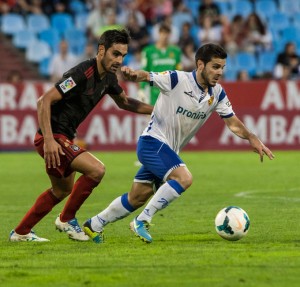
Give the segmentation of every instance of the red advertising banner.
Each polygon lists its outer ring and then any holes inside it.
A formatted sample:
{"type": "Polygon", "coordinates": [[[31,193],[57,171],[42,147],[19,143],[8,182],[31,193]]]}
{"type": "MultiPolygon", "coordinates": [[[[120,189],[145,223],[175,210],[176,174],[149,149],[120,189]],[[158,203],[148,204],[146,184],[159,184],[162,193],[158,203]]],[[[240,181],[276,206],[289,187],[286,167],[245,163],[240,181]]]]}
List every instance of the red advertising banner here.
{"type": "MultiPolygon", "coordinates": [[[[233,106],[235,112],[248,128],[258,135],[271,149],[300,149],[300,82],[290,81],[286,82],[274,81],[254,81],[252,82],[224,83],[222,84],[233,106]]],[[[0,151],[15,150],[26,150],[33,149],[32,140],[37,129],[36,102],[39,96],[49,88],[52,84],[41,82],[25,82],[24,84],[16,85],[5,83],[0,83],[0,151]]],[[[120,110],[108,95],[95,108],[78,130],[78,135],[87,145],[90,150],[135,150],[137,139],[148,123],[149,117],[120,110]]],[[[214,113],[186,148],[186,150],[235,150],[248,149],[249,147],[246,141],[239,138],[230,132],[218,115],[214,113]]],[[[133,83],[123,83],[122,86],[132,98],[137,94],[137,86],[133,83]]]]}

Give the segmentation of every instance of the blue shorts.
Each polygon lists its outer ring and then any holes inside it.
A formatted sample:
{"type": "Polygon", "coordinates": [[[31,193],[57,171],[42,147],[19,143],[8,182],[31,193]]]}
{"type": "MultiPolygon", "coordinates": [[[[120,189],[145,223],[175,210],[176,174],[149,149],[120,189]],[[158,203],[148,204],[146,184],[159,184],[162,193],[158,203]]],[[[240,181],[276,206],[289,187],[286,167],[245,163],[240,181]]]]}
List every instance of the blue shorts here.
{"type": "Polygon", "coordinates": [[[137,155],[139,160],[142,164],[142,166],[137,173],[134,180],[135,182],[156,183],[160,183],[166,180],[168,176],[172,171],[180,166],[185,166],[185,165],[181,158],[166,144],[150,136],[141,136],[138,141],[137,146],[137,155]]]}

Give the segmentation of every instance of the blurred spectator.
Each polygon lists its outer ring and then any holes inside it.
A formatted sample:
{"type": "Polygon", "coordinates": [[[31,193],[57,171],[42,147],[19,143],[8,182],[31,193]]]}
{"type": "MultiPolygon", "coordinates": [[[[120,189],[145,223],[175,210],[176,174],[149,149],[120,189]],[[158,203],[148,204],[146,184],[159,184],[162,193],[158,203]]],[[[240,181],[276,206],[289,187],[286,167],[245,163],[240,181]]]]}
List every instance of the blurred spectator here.
{"type": "Polygon", "coordinates": [[[172,21],[172,17],[171,15],[164,17],[163,21],[154,25],[151,31],[151,38],[153,42],[159,41],[158,40],[160,32],[159,31],[162,24],[170,27],[171,33],[170,31],[169,39],[169,43],[172,44],[176,45],[179,42],[180,32],[175,25],[173,25],[172,21]]]}
{"type": "Polygon", "coordinates": [[[156,0],[156,5],[154,8],[154,10],[155,18],[157,22],[161,22],[164,18],[171,15],[173,11],[173,1],[169,0],[156,0]]]}
{"type": "Polygon", "coordinates": [[[5,1],[0,0],[0,14],[6,14],[13,11],[13,10],[16,6],[17,4],[17,0],[9,0],[5,1]]]}
{"type": "Polygon", "coordinates": [[[85,47],[84,54],[78,59],[78,63],[82,62],[83,61],[87,60],[96,56],[96,48],[93,42],[88,42],[85,47]]]}
{"type": "Polygon", "coordinates": [[[128,65],[131,69],[136,70],[141,70],[143,68],[142,65],[142,54],[140,49],[136,49],[130,58],[128,62],[128,65]]]}
{"type": "Polygon", "coordinates": [[[121,9],[120,13],[118,15],[117,20],[118,24],[125,26],[127,23],[130,16],[130,15],[134,14],[136,18],[137,24],[139,26],[144,27],[146,26],[146,22],[144,14],[138,10],[138,5],[137,0],[124,0],[121,9]]]}
{"type": "Polygon", "coordinates": [[[23,76],[20,71],[16,70],[11,70],[8,74],[6,80],[9,83],[15,84],[19,84],[19,83],[23,82],[23,76]]]}
{"type": "Polygon", "coordinates": [[[211,16],[207,15],[205,15],[201,22],[200,29],[198,33],[198,38],[201,45],[209,43],[221,44],[220,43],[222,39],[222,33],[221,27],[222,26],[218,25],[213,26],[213,22],[211,16]]]}
{"type": "Polygon", "coordinates": [[[300,66],[299,57],[296,52],[296,47],[294,43],[292,42],[288,42],[285,46],[284,51],[282,52],[278,55],[274,71],[274,77],[277,79],[281,79],[285,80],[290,79],[299,79],[300,73],[300,66]]]}
{"type": "Polygon", "coordinates": [[[183,24],[187,22],[191,24],[192,26],[194,23],[194,19],[192,14],[189,9],[185,6],[184,2],[181,0],[182,1],[177,1],[176,5],[174,2],[174,7],[173,11],[172,20],[173,25],[176,26],[179,31],[181,31],[183,24]]]}
{"type": "Polygon", "coordinates": [[[143,13],[144,16],[146,21],[146,25],[147,27],[152,26],[155,22],[156,21],[155,16],[155,7],[156,2],[155,1],[143,0],[136,0],[137,2],[137,10],[138,10],[143,13]]]}
{"type": "Polygon", "coordinates": [[[199,8],[199,20],[200,20],[199,24],[203,26],[202,19],[203,21],[205,16],[209,16],[211,19],[213,27],[214,26],[220,24],[220,19],[219,19],[221,12],[220,14],[220,10],[217,4],[212,1],[214,0],[203,0],[200,5],[199,8]]]}
{"type": "Polygon", "coordinates": [[[54,13],[69,13],[69,1],[67,0],[54,0],[50,1],[46,0],[17,0],[18,4],[20,8],[20,13],[23,14],[40,14],[44,13],[45,14],[50,15],[54,13]]]}
{"type": "Polygon", "coordinates": [[[222,41],[221,43],[224,47],[227,52],[232,55],[236,54],[239,50],[243,41],[244,36],[243,33],[243,29],[244,21],[242,16],[240,15],[236,15],[230,23],[225,15],[220,18],[221,19],[222,27],[222,41]]]}
{"type": "Polygon", "coordinates": [[[109,0],[103,0],[99,1],[97,6],[93,9],[92,9],[88,15],[87,20],[87,30],[88,38],[93,41],[97,42],[99,37],[99,31],[105,24],[106,26],[106,11],[111,8],[109,8],[109,3],[108,5],[109,0]]]}
{"type": "Polygon", "coordinates": [[[189,72],[189,71],[193,71],[195,68],[195,47],[193,42],[187,42],[183,48],[182,49],[181,64],[182,70],[189,72]]]}
{"type": "MultiPolygon", "coordinates": [[[[165,24],[162,24],[159,29],[159,37],[155,44],[149,45],[145,47],[142,51],[142,60],[143,70],[149,71],[160,72],[170,70],[181,69],[180,62],[181,64],[181,51],[178,47],[174,45],[170,45],[169,40],[171,30],[169,26],[165,24]]],[[[144,91],[144,98],[148,101],[153,105],[155,103],[159,93],[159,89],[156,87],[151,87],[150,94],[149,91],[145,91],[145,87],[150,87],[145,83],[141,83],[141,87],[144,91]]]]}
{"type": "Polygon", "coordinates": [[[54,55],[50,63],[49,68],[49,72],[51,76],[51,81],[54,82],[58,81],[66,71],[73,67],[78,63],[79,59],[71,53],[69,52],[68,47],[68,43],[64,40],[63,39],[60,43],[59,49],[59,53],[54,55]]]}
{"type": "Polygon", "coordinates": [[[178,44],[181,49],[182,49],[187,45],[191,43],[193,43],[194,47],[196,47],[196,43],[195,42],[194,37],[192,37],[191,32],[191,24],[189,22],[185,22],[182,27],[180,38],[178,44]]]}
{"type": "MultiPolygon", "coordinates": [[[[49,2],[52,2],[54,5],[54,13],[70,13],[69,4],[69,0],[53,0],[49,2]]],[[[45,1],[48,2],[50,1],[45,1]]]]}
{"type": "Polygon", "coordinates": [[[255,13],[251,13],[247,18],[245,21],[244,29],[243,34],[244,34],[243,49],[244,51],[252,53],[259,52],[267,50],[270,50],[272,46],[272,34],[268,31],[267,27],[262,21],[260,17],[255,13]]]}
{"type": "Polygon", "coordinates": [[[22,14],[41,14],[43,13],[42,4],[42,0],[18,0],[18,4],[20,7],[22,11],[22,14]]]}
{"type": "Polygon", "coordinates": [[[237,81],[249,81],[251,79],[247,70],[240,70],[239,72],[238,70],[237,77],[237,81]]]}
{"type": "Polygon", "coordinates": [[[126,26],[131,36],[131,40],[129,44],[129,53],[133,53],[137,50],[139,50],[149,44],[150,39],[147,28],[138,24],[137,15],[136,13],[131,13],[129,14],[128,15],[128,20],[126,26]]]}
{"type": "Polygon", "coordinates": [[[123,27],[117,23],[117,16],[115,10],[114,10],[110,8],[106,10],[106,24],[99,28],[97,33],[98,37],[96,38],[99,38],[105,31],[113,29],[119,29],[123,27]]]}

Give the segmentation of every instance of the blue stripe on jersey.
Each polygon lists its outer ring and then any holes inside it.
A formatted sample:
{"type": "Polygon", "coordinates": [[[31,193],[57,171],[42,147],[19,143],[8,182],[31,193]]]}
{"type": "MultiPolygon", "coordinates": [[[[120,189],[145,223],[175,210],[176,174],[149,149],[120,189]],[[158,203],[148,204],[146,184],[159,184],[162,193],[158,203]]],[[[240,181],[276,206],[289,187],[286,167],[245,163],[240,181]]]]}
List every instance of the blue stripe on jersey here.
{"type": "Polygon", "coordinates": [[[179,181],[173,180],[168,180],[167,183],[179,194],[183,193],[186,190],[177,182],[179,181]]]}
{"type": "Polygon", "coordinates": [[[178,81],[178,75],[176,71],[169,71],[171,80],[171,89],[172,89],[177,85],[178,81]]]}
{"type": "Polygon", "coordinates": [[[218,102],[222,101],[224,99],[226,95],[225,91],[222,89],[221,93],[220,93],[218,102]]]}
{"type": "Polygon", "coordinates": [[[131,212],[135,211],[135,207],[134,209],[130,203],[129,204],[128,197],[128,193],[124,194],[121,197],[121,202],[124,208],[128,210],[130,212],[131,212]]]}
{"type": "Polygon", "coordinates": [[[205,92],[203,88],[198,84],[196,77],[196,70],[193,70],[192,74],[195,81],[199,89],[203,92],[205,92]]]}
{"type": "Polygon", "coordinates": [[[221,118],[229,118],[233,116],[234,114],[235,113],[230,113],[232,114],[229,114],[225,116],[221,116],[221,118]]]}
{"type": "Polygon", "coordinates": [[[151,120],[148,125],[147,131],[148,133],[151,129],[153,124],[154,113],[151,117],[151,120]]]}

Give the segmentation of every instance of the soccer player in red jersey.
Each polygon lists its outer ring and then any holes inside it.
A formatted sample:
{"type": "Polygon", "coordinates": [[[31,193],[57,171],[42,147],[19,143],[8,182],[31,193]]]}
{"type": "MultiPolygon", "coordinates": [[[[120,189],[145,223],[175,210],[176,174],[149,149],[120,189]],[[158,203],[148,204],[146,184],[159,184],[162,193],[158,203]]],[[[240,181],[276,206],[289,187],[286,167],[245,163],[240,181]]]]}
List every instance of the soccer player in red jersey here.
{"type": "Polygon", "coordinates": [[[112,98],[121,109],[143,114],[151,114],[152,106],[145,104],[127,96],[118,83],[116,72],[121,66],[124,58],[127,53],[130,39],[129,33],[125,30],[108,30],[102,34],[99,40],[97,53],[96,57],[83,62],[64,73],[63,77],[48,91],[38,99],[37,108],[39,127],[35,137],[34,142],[37,152],[44,158],[47,172],[52,186],[42,193],[17,226],[10,234],[9,241],[50,241],[47,239],[39,237],[31,230],[37,223],[52,210],[52,208],[69,195],[69,197],[62,211],[55,220],[56,229],[66,233],[72,239],[80,241],[86,241],[90,238],[81,230],[76,218],[76,213],[95,187],[99,185],[105,173],[105,165],[85,149],[73,143],[77,128],[102,98],[107,94],[112,98]],[[82,174],[74,184],[74,179],[76,171],[82,174]]]}

